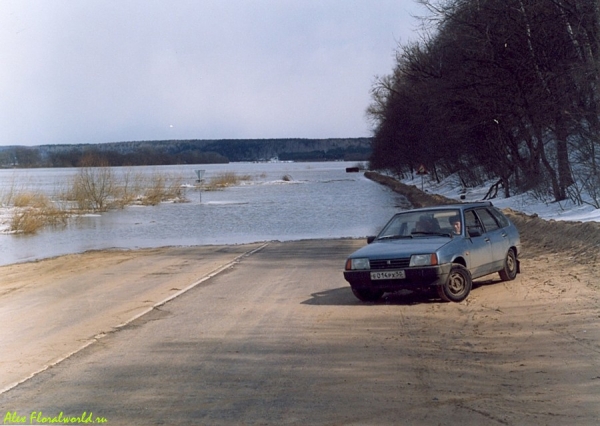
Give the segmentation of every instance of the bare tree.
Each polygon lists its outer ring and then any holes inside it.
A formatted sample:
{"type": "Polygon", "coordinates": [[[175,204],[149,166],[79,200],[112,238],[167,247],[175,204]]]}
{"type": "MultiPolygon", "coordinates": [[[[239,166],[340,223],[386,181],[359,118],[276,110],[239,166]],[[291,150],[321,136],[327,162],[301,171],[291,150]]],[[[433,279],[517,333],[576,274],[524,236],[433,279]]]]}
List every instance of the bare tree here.
{"type": "Polygon", "coordinates": [[[72,189],[73,197],[79,208],[83,210],[104,211],[108,209],[108,202],[113,195],[115,188],[115,178],[112,170],[108,165],[108,163],[99,156],[91,154],[86,156],[82,159],[81,165],[74,179],[72,189]]]}
{"type": "Polygon", "coordinates": [[[501,178],[507,193],[511,181],[523,188],[539,185],[549,185],[555,200],[567,197],[567,188],[574,183],[571,165],[575,152],[586,152],[595,166],[598,138],[591,135],[600,134],[598,113],[599,27],[599,5],[585,0],[453,0],[437,1],[419,0],[432,12],[425,23],[436,28],[430,36],[415,44],[399,47],[396,67],[391,75],[377,80],[372,93],[373,103],[367,112],[375,125],[373,165],[398,161],[397,168],[412,167],[417,160],[445,173],[475,169],[501,178]]]}

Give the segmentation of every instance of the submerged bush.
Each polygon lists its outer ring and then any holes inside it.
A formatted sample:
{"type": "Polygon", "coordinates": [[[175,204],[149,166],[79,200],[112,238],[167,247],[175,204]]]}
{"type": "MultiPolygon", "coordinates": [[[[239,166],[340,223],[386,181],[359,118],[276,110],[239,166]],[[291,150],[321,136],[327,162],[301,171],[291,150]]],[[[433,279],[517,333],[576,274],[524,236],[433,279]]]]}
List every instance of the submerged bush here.
{"type": "Polygon", "coordinates": [[[172,200],[182,202],[180,201],[185,201],[182,188],[182,178],[173,178],[160,174],[155,174],[150,180],[149,184],[141,198],[141,203],[144,205],[155,205],[160,203],[160,202],[172,200]]]}
{"type": "Polygon", "coordinates": [[[78,171],[71,181],[68,188],[64,188],[55,194],[55,200],[63,200],[62,205],[58,205],[43,193],[26,190],[19,192],[12,187],[10,193],[2,198],[3,205],[14,208],[12,215],[8,221],[10,230],[17,233],[32,234],[47,226],[65,225],[71,215],[89,211],[105,211],[133,204],[152,205],[167,201],[182,202],[186,201],[182,177],[156,173],[149,177],[145,177],[127,170],[121,175],[115,173],[114,169],[95,162],[91,157],[78,171]]]}
{"type": "Polygon", "coordinates": [[[227,187],[239,184],[242,181],[248,181],[253,178],[249,175],[238,175],[233,172],[224,172],[217,175],[210,180],[204,187],[205,190],[218,190],[223,189],[227,187]]]}
{"type": "Polygon", "coordinates": [[[78,173],[73,180],[71,194],[73,200],[81,210],[104,211],[108,209],[108,200],[114,197],[114,193],[116,185],[115,178],[111,168],[106,166],[85,166],[80,168],[78,173]]]}
{"type": "Polygon", "coordinates": [[[13,196],[12,202],[15,207],[27,207],[44,208],[50,206],[51,202],[49,198],[45,195],[40,193],[31,192],[27,191],[29,192],[18,193],[13,196]]]}
{"type": "Polygon", "coordinates": [[[47,226],[51,226],[66,225],[69,214],[67,211],[50,206],[44,207],[33,207],[19,208],[14,211],[10,223],[10,230],[14,232],[28,234],[33,234],[37,232],[41,229],[47,226]]]}

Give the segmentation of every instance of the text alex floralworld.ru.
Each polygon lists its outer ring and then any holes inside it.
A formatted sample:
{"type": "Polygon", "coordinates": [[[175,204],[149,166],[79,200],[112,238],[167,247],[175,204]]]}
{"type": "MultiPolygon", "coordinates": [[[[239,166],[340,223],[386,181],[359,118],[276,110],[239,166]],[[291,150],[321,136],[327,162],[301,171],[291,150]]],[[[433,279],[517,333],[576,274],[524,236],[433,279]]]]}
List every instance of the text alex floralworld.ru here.
{"type": "Polygon", "coordinates": [[[15,412],[7,412],[4,418],[3,424],[7,425],[14,424],[22,424],[27,423],[32,424],[84,424],[107,423],[107,419],[102,417],[94,417],[92,412],[88,413],[84,411],[80,416],[67,416],[61,411],[57,416],[46,416],[40,411],[33,411],[27,416],[21,416],[18,412],[14,411],[15,412]]]}

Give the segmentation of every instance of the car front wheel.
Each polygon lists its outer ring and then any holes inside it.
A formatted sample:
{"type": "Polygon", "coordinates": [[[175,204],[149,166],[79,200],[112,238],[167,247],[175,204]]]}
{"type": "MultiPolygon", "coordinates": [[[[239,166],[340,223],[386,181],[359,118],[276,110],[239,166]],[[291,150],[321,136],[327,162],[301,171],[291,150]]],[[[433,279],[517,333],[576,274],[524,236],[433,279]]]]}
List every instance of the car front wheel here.
{"type": "Polygon", "coordinates": [[[470,273],[464,266],[456,264],[452,266],[448,278],[445,283],[438,287],[438,294],[441,299],[448,302],[460,302],[466,299],[470,292],[472,287],[472,282],[470,273]]]}
{"type": "Polygon", "coordinates": [[[382,296],[384,292],[380,290],[365,289],[357,288],[352,287],[352,291],[355,296],[361,301],[366,302],[371,302],[379,300],[382,296]]]}
{"type": "Polygon", "coordinates": [[[515,253],[513,249],[510,249],[507,254],[505,259],[504,268],[499,271],[500,278],[504,281],[509,281],[515,279],[517,274],[517,261],[515,253]]]}

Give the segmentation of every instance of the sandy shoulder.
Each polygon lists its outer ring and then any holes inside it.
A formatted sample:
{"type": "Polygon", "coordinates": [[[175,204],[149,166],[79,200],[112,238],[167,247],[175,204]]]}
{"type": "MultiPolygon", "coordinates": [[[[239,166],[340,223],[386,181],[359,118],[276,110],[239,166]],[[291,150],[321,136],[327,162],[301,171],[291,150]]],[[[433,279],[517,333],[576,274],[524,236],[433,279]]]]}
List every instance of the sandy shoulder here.
{"type": "Polygon", "coordinates": [[[143,313],[152,307],[232,262],[237,258],[262,246],[262,244],[229,246],[172,247],[132,251],[95,251],[65,256],[34,262],[10,265],[0,267],[0,340],[0,392],[95,340],[96,336],[114,331],[116,327],[143,313]]]}

